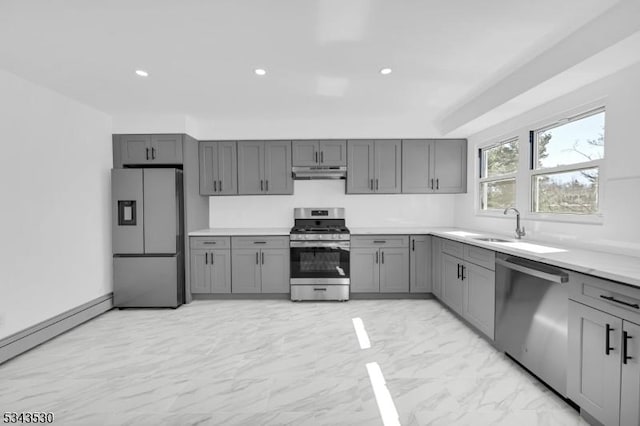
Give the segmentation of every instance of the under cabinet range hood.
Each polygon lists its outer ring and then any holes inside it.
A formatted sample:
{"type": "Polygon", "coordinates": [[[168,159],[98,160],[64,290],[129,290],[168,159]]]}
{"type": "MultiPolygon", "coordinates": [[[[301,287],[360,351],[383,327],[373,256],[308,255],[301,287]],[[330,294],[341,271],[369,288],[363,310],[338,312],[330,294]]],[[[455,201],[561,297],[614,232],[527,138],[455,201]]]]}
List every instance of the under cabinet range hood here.
{"type": "Polygon", "coordinates": [[[292,169],[293,180],[306,180],[337,179],[346,179],[347,170],[346,166],[294,166],[292,169]]]}

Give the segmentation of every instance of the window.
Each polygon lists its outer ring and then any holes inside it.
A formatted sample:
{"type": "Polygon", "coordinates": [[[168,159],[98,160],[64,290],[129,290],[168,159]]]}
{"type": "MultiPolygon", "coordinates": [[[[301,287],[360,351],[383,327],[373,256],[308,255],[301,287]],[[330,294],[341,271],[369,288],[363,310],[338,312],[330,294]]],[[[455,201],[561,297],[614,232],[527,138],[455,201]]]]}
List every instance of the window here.
{"type": "Polygon", "coordinates": [[[497,143],[479,150],[480,164],[480,209],[484,211],[496,209],[503,209],[507,207],[515,205],[516,185],[516,174],[518,167],[519,150],[517,138],[497,143]]]}
{"type": "Polygon", "coordinates": [[[603,108],[568,119],[559,124],[531,132],[531,158],[532,212],[539,213],[582,214],[596,214],[599,210],[599,176],[601,163],[604,156],[604,136],[605,112],[603,108]]]}

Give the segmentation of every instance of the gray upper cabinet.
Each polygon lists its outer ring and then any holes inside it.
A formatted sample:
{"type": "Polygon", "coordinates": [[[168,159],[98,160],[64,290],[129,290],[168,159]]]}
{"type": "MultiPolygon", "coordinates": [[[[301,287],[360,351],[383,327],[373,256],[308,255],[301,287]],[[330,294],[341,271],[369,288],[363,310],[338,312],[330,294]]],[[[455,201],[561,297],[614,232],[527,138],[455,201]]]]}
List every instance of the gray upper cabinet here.
{"type": "Polygon", "coordinates": [[[422,139],[418,140],[402,140],[402,193],[466,193],[466,175],[467,141],[463,139],[422,139]]]}
{"type": "Polygon", "coordinates": [[[235,141],[199,141],[200,185],[200,195],[234,195],[238,193],[237,174],[237,145],[235,141]]]}
{"type": "Polygon", "coordinates": [[[347,151],[345,140],[294,140],[292,143],[292,158],[293,166],[346,166],[347,151]]]}
{"type": "Polygon", "coordinates": [[[410,292],[415,293],[427,293],[432,291],[431,284],[431,237],[426,235],[410,236],[410,254],[409,258],[410,272],[409,278],[410,286],[410,292]]]}
{"type": "Polygon", "coordinates": [[[291,173],[291,141],[240,141],[237,143],[238,149],[238,193],[250,195],[265,194],[293,194],[293,183],[291,173]]]}
{"type": "Polygon", "coordinates": [[[347,160],[347,193],[401,193],[401,140],[349,140],[347,144],[348,155],[347,160]]]}
{"type": "Polygon", "coordinates": [[[183,164],[183,145],[182,135],[178,134],[160,134],[146,135],[113,135],[113,139],[114,167],[118,168],[127,165],[168,164],[183,164]]]}
{"type": "Polygon", "coordinates": [[[347,176],[347,193],[374,193],[374,141],[370,140],[349,140],[347,145],[348,149],[347,176]]]}

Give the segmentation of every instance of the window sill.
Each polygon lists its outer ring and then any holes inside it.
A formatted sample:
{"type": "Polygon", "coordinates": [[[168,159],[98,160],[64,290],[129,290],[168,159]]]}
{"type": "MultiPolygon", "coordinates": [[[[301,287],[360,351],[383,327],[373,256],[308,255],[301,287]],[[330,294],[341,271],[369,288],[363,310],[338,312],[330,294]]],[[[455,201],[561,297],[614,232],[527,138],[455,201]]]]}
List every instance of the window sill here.
{"type": "MultiPolygon", "coordinates": [[[[523,212],[521,215],[521,220],[547,222],[569,223],[593,225],[602,225],[604,222],[602,214],[583,215],[569,214],[555,214],[539,213],[523,212]]],[[[499,218],[512,219],[513,213],[511,212],[506,215],[504,215],[502,210],[494,210],[488,211],[476,210],[476,217],[499,218]]]]}

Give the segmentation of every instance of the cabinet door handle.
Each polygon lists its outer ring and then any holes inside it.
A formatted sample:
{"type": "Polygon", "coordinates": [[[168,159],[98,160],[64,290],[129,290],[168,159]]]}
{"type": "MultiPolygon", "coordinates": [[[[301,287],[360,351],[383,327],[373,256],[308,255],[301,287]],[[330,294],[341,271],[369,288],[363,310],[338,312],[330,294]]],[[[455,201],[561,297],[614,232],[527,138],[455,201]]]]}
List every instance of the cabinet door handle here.
{"type": "Polygon", "coordinates": [[[384,253],[382,250],[381,255],[381,263],[384,264],[384,253]]]}
{"type": "Polygon", "coordinates": [[[208,253],[205,253],[205,264],[208,264],[208,253]]]}
{"type": "Polygon", "coordinates": [[[376,250],[375,263],[378,264],[379,262],[379,254],[376,250]]]}
{"type": "Polygon", "coordinates": [[[376,178],[376,190],[380,189],[379,188],[379,179],[376,178]]]}
{"type": "Polygon", "coordinates": [[[324,161],[323,151],[321,152],[320,153],[320,163],[323,163],[324,161]]]}
{"type": "Polygon", "coordinates": [[[433,191],[434,187],[434,180],[432,177],[431,179],[430,183],[431,182],[430,186],[433,191]]]}
{"type": "Polygon", "coordinates": [[[460,272],[460,268],[461,266],[458,262],[457,267],[457,278],[460,279],[461,274],[460,272]]]}
{"type": "Polygon", "coordinates": [[[628,351],[628,339],[632,338],[633,337],[629,335],[627,331],[623,331],[622,349],[623,353],[623,364],[627,364],[627,361],[633,359],[633,357],[627,355],[628,351]]]}
{"type": "Polygon", "coordinates": [[[152,147],[152,159],[155,159],[156,157],[155,153],[156,151],[155,147],[152,147]]]}
{"type": "Polygon", "coordinates": [[[268,180],[265,180],[265,191],[268,192],[269,190],[268,180]]]}
{"type": "Polygon", "coordinates": [[[218,183],[218,188],[221,193],[223,188],[222,184],[222,180],[219,180],[218,183]]]}
{"type": "Polygon", "coordinates": [[[264,181],[262,180],[260,180],[260,185],[261,189],[259,190],[264,191],[264,181]]]}
{"type": "Polygon", "coordinates": [[[436,178],[436,190],[439,190],[439,180],[440,179],[436,178]]]}
{"type": "Polygon", "coordinates": [[[370,182],[370,188],[373,192],[374,189],[374,186],[373,179],[371,179],[370,182]]]}
{"type": "Polygon", "coordinates": [[[146,160],[149,160],[149,148],[146,148],[146,160]]]}
{"type": "Polygon", "coordinates": [[[314,152],[314,162],[317,163],[318,163],[318,152],[314,152]]]}
{"type": "Polygon", "coordinates": [[[464,280],[466,278],[465,275],[465,270],[466,268],[462,263],[461,268],[461,280],[464,280]]]}
{"type": "Polygon", "coordinates": [[[214,180],[214,192],[217,192],[217,182],[218,181],[214,180]]]}
{"type": "Polygon", "coordinates": [[[261,263],[263,264],[265,263],[265,259],[264,252],[262,252],[261,255],[261,263]]]}
{"type": "Polygon", "coordinates": [[[600,299],[601,298],[617,303],[627,306],[637,309],[640,309],[640,305],[628,303],[614,298],[615,297],[610,296],[600,295],[600,299]]]}
{"type": "Polygon", "coordinates": [[[606,325],[605,336],[605,355],[609,355],[611,350],[614,350],[614,348],[610,346],[610,332],[615,330],[607,323],[606,325]]]}
{"type": "Polygon", "coordinates": [[[412,240],[412,251],[415,251],[415,240],[416,239],[412,240]]]}
{"type": "Polygon", "coordinates": [[[259,252],[256,252],[256,265],[260,264],[259,263],[259,252]]]}
{"type": "Polygon", "coordinates": [[[210,255],[210,261],[211,265],[214,265],[214,255],[212,252],[210,255]]]}

